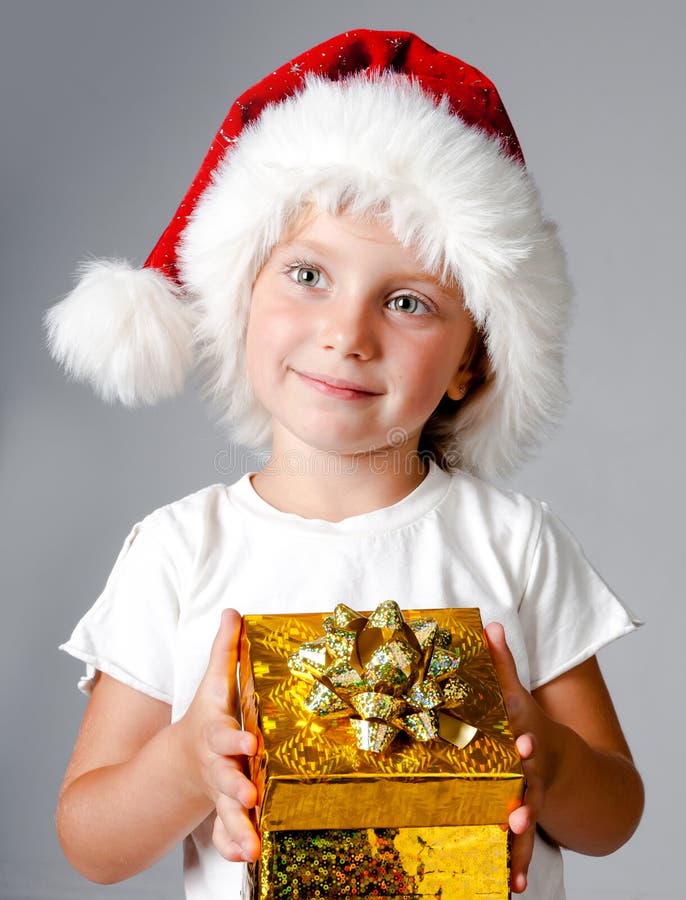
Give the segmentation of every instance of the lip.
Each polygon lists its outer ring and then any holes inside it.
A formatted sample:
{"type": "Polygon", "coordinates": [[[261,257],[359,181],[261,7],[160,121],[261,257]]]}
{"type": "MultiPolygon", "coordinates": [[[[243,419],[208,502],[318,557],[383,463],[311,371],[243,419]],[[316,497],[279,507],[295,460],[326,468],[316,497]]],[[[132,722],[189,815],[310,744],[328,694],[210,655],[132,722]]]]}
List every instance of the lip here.
{"type": "Polygon", "coordinates": [[[354,397],[368,397],[380,395],[380,392],[374,391],[360,384],[336,378],[327,374],[312,372],[294,370],[293,371],[301,378],[309,383],[315,388],[323,392],[341,396],[354,397]]]}

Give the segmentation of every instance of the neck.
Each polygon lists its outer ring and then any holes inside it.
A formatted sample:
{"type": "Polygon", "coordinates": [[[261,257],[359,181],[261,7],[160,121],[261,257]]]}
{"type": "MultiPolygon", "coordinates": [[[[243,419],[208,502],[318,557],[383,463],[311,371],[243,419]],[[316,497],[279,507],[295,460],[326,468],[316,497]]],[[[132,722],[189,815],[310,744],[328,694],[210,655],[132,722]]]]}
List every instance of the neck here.
{"type": "Polygon", "coordinates": [[[264,500],[277,509],[307,518],[316,518],[334,522],[392,505],[411,493],[426,477],[428,466],[420,460],[415,448],[394,448],[349,455],[320,452],[309,448],[304,452],[296,452],[291,448],[285,452],[280,452],[275,448],[263,469],[251,478],[253,487],[264,500]]]}

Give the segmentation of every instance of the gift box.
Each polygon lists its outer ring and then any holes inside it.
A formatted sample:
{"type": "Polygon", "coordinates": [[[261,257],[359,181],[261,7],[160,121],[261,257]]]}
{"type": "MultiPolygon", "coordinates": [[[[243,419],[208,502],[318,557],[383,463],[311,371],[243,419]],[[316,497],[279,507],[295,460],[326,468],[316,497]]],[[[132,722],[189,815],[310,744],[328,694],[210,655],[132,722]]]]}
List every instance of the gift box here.
{"type": "Polygon", "coordinates": [[[519,804],[524,787],[523,774],[477,609],[439,609],[401,612],[388,601],[371,614],[357,613],[341,604],[332,614],[244,616],[240,655],[240,678],[244,727],[258,735],[258,751],[250,762],[250,775],[258,790],[256,822],[263,843],[260,860],[248,868],[244,900],[317,897],[436,898],[443,900],[509,897],[508,813],[519,804]]]}

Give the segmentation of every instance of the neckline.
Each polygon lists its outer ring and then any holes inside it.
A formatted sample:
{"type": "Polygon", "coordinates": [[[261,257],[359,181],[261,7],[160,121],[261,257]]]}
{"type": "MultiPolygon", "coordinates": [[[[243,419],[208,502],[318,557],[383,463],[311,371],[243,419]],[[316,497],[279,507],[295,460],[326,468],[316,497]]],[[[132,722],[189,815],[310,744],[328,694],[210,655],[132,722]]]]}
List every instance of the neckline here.
{"type": "Polygon", "coordinates": [[[319,534],[370,534],[405,527],[425,515],[437,506],[447,493],[452,477],[431,460],[429,470],[423,481],[407,495],[389,506],[349,517],[336,522],[314,518],[306,518],[294,513],[284,512],[273,507],[256,492],[251,481],[252,471],[245,474],[229,488],[231,498],[245,512],[260,519],[263,523],[302,533],[319,534]]]}

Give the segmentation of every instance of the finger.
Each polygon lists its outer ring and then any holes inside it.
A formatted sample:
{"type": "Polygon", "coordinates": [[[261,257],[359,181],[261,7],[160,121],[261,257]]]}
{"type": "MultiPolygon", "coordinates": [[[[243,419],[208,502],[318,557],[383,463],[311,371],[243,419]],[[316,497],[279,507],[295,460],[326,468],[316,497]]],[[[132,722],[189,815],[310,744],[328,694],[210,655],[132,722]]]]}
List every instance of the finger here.
{"type": "Polygon", "coordinates": [[[535,757],[536,749],[536,740],[534,735],[530,733],[525,733],[516,738],[515,745],[521,759],[524,760],[530,760],[535,757]]]}
{"type": "Polygon", "coordinates": [[[218,815],[214,823],[212,837],[213,844],[221,856],[227,860],[233,862],[243,862],[243,848],[237,843],[229,837],[225,827],[218,815]]]}
{"type": "Polygon", "coordinates": [[[255,786],[237,766],[235,761],[220,759],[211,767],[211,775],[213,786],[217,794],[221,794],[238,803],[247,810],[254,807],[257,801],[257,791],[255,786]]]}
{"type": "Polygon", "coordinates": [[[499,675],[503,676],[502,681],[508,683],[514,683],[521,687],[514,659],[507,643],[503,625],[498,622],[492,622],[487,625],[484,630],[488,643],[490,652],[499,675]]]}
{"type": "Polygon", "coordinates": [[[535,817],[532,809],[529,805],[525,803],[516,808],[508,817],[508,822],[510,830],[516,835],[522,835],[528,830],[535,821],[535,817]]]}
{"type": "Polygon", "coordinates": [[[257,739],[253,733],[242,730],[240,725],[232,716],[226,716],[219,721],[215,721],[206,727],[206,738],[209,749],[220,756],[246,756],[250,757],[254,756],[257,750],[257,739]]]}
{"type": "Polygon", "coordinates": [[[526,691],[519,679],[514,659],[506,642],[504,629],[501,623],[493,622],[486,626],[484,630],[496,673],[510,714],[518,710],[518,698],[526,691]]]}
{"type": "Polygon", "coordinates": [[[526,889],[528,870],[533,852],[537,822],[543,804],[544,796],[543,781],[537,773],[533,759],[536,748],[534,736],[526,733],[517,742],[518,750],[530,751],[530,756],[524,760],[524,767],[527,778],[527,785],[523,804],[511,812],[508,819],[508,824],[512,833],[511,856],[511,888],[514,893],[521,893],[526,889]]]}
{"type": "Polygon", "coordinates": [[[241,618],[239,613],[232,609],[225,609],[222,613],[220,625],[211,648],[210,655],[203,681],[208,685],[212,694],[224,707],[234,714],[238,708],[238,690],[236,680],[236,671],[238,659],[238,649],[241,627],[241,618]]]}
{"type": "Polygon", "coordinates": [[[516,834],[522,834],[528,829],[536,826],[543,804],[545,793],[542,779],[529,764],[525,764],[525,769],[528,768],[526,790],[522,803],[509,814],[508,823],[511,831],[516,834]]]}
{"type": "Polygon", "coordinates": [[[511,888],[514,893],[521,893],[526,889],[528,869],[533,852],[535,833],[535,825],[520,835],[513,834],[511,846],[511,888]]]}
{"type": "Polygon", "coordinates": [[[227,829],[221,817],[217,815],[213,828],[213,842],[217,850],[225,859],[235,862],[252,862],[258,859],[260,848],[259,839],[253,830],[252,835],[247,836],[245,846],[235,839],[232,832],[227,829]]]}
{"type": "Polygon", "coordinates": [[[217,818],[221,820],[221,826],[215,826],[229,850],[232,843],[241,848],[239,858],[249,862],[257,859],[260,849],[260,841],[246,809],[235,801],[221,794],[217,801],[217,818]]]}

